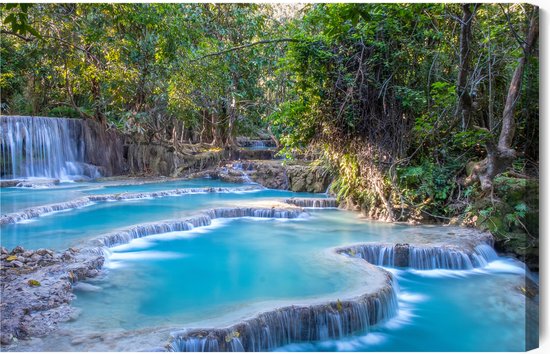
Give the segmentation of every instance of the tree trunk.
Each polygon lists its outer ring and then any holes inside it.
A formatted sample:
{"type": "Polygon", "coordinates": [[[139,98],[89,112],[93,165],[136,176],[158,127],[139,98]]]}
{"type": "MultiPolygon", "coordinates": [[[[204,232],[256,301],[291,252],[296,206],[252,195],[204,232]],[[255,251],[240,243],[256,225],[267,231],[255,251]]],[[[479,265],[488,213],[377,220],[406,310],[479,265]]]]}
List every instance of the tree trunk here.
{"type": "Polygon", "coordinates": [[[106,124],[105,116],[103,114],[101,110],[101,96],[100,85],[97,79],[93,78],[91,81],[91,88],[92,94],[94,101],[95,110],[94,115],[94,119],[102,125],[106,124]]]}
{"type": "Polygon", "coordinates": [[[228,97],[228,108],[227,106],[228,119],[227,134],[225,144],[227,146],[233,146],[235,145],[233,137],[235,124],[237,115],[237,105],[235,97],[235,93],[237,92],[238,86],[238,82],[239,78],[237,74],[233,72],[232,77],[232,81],[228,97]]]}
{"type": "Polygon", "coordinates": [[[539,31],[538,24],[538,8],[536,8],[531,18],[527,36],[527,39],[523,48],[524,54],[520,59],[512,78],[509,88],[503,114],[503,118],[501,131],[499,139],[499,147],[508,148],[511,146],[515,131],[515,127],[514,110],[520,94],[522,80],[528,58],[538,38],[539,31]]]}
{"type": "Polygon", "coordinates": [[[472,112],[472,99],[467,87],[470,70],[470,54],[471,31],[471,27],[474,17],[478,5],[474,4],[473,12],[471,8],[472,4],[462,4],[463,15],[461,21],[460,46],[460,67],[457,82],[457,93],[459,97],[459,103],[457,109],[457,120],[461,122],[461,127],[464,132],[470,125],[472,112]]]}
{"type": "Polygon", "coordinates": [[[502,126],[497,146],[493,142],[487,143],[487,158],[475,164],[471,174],[466,181],[468,184],[479,180],[483,192],[492,190],[492,182],[495,176],[505,171],[513,162],[516,156],[516,151],[512,146],[515,130],[515,126],[514,111],[520,94],[522,79],[528,59],[537,41],[539,32],[538,21],[538,7],[535,7],[531,17],[525,43],[523,46],[524,54],[519,60],[518,64],[514,72],[509,88],[503,113],[502,126]]]}
{"type": "Polygon", "coordinates": [[[219,142],[219,133],[218,126],[217,115],[213,112],[211,115],[211,127],[212,141],[211,145],[214,146],[218,146],[219,142]]]}

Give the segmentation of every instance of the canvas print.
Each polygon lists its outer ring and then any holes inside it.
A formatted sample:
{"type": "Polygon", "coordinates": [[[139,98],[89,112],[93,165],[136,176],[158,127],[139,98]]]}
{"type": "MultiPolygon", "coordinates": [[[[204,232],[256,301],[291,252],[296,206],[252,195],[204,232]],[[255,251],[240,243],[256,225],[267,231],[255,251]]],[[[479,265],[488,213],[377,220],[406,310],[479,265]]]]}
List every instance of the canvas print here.
{"type": "Polygon", "coordinates": [[[522,3],[89,3],[0,3],[0,116],[1,350],[6,352],[269,351],[447,352],[526,351],[539,347],[539,7],[522,3]]]}

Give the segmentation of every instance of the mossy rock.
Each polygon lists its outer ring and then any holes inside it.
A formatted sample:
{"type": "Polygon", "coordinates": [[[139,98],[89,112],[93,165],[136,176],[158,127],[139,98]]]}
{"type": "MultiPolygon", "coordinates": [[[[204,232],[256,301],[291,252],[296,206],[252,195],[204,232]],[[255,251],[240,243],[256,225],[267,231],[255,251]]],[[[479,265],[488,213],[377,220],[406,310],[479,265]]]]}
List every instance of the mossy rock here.
{"type": "Polygon", "coordinates": [[[33,279],[29,279],[31,280],[28,280],[28,285],[32,287],[36,287],[41,286],[41,283],[38,281],[33,279]]]}
{"type": "Polygon", "coordinates": [[[7,261],[11,262],[12,261],[16,260],[18,256],[16,255],[11,255],[7,257],[6,260],[7,261]]]}

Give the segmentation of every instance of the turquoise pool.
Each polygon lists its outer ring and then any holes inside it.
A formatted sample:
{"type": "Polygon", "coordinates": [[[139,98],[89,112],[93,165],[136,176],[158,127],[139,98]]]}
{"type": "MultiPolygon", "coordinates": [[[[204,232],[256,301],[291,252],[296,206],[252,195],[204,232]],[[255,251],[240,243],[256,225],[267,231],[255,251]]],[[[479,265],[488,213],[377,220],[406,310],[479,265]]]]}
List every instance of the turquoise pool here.
{"type": "MultiPolygon", "coordinates": [[[[347,256],[333,253],[334,247],[365,242],[413,242],[428,243],[448,232],[442,227],[418,227],[372,222],[359,218],[356,213],[337,210],[309,210],[309,216],[289,220],[249,218],[217,219],[209,226],[192,230],[149,236],[112,248],[102,275],[75,290],[77,298],[72,304],[82,312],[74,321],[63,324],[59,332],[47,338],[28,343],[22,349],[45,351],[131,350],[135,351],[165,345],[169,331],[200,325],[218,326],[230,324],[244,313],[275,308],[283,304],[303,303],[321,298],[345,299],[347,293],[358,287],[365,275],[365,269],[351,265],[347,256]]],[[[536,316],[527,320],[525,313],[537,308],[537,299],[529,299],[519,289],[525,285],[526,274],[521,263],[509,258],[500,257],[483,268],[465,271],[390,269],[398,285],[399,310],[397,316],[364,332],[336,340],[289,344],[278,349],[285,351],[521,351],[525,349],[526,337],[537,320],[536,316]]],[[[137,224],[192,215],[204,209],[222,206],[241,206],[251,202],[272,203],[294,196],[310,197],[316,195],[270,190],[196,194],[158,198],[96,203],[82,208],[47,215],[21,223],[2,226],[2,246],[13,247],[20,244],[27,248],[46,247],[60,249],[79,245],[103,233],[137,224]]],[[[53,189],[34,190],[11,188],[2,190],[2,213],[37,205],[64,201],[90,194],[157,191],[178,188],[218,186],[230,187],[234,185],[207,180],[125,185],[110,183],[63,184],[53,189]]]]}

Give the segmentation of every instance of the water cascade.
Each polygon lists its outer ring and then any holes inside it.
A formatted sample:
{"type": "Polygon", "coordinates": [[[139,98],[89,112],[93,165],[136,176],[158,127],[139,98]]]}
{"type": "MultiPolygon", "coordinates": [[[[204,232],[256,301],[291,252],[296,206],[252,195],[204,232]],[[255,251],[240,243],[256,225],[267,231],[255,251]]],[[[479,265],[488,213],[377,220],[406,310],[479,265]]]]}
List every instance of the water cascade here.
{"type": "Polygon", "coordinates": [[[370,263],[380,266],[395,267],[408,267],[420,270],[440,269],[461,270],[466,270],[485,266],[489,262],[496,259],[498,256],[492,247],[484,242],[486,240],[480,240],[479,244],[472,249],[466,247],[450,246],[424,246],[405,244],[367,244],[338,249],[337,252],[364,259],[370,263]]]}
{"type": "Polygon", "coordinates": [[[298,218],[306,214],[298,210],[292,210],[269,208],[216,208],[205,211],[201,214],[194,216],[179,220],[171,220],[145,224],[136,225],[126,229],[110,233],[99,237],[92,242],[94,246],[105,247],[112,247],[129,243],[131,240],[157,234],[179,231],[187,231],[197,227],[206,226],[210,225],[213,219],[222,218],[256,217],[263,218],[278,218],[291,219],[298,218]]]}
{"type": "Polygon", "coordinates": [[[260,190],[262,187],[254,186],[248,187],[238,187],[234,188],[218,187],[196,188],[186,188],[162,191],[155,192],[135,193],[123,193],[113,194],[93,195],[66,202],[59,203],[30,208],[21,211],[3,215],[0,219],[0,225],[15,223],[34,218],[53,212],[63,211],[92,205],[97,202],[119,201],[179,196],[191,194],[214,193],[225,193],[260,190]]]}
{"type": "Polygon", "coordinates": [[[337,199],[333,198],[291,198],[286,200],[283,202],[290,204],[298,206],[304,208],[334,208],[338,207],[337,199]]]}
{"type": "Polygon", "coordinates": [[[289,343],[336,339],[361,331],[367,331],[370,327],[394,316],[398,310],[397,298],[391,277],[388,273],[386,286],[374,294],[364,295],[354,299],[307,306],[290,306],[263,313],[226,328],[196,329],[189,329],[175,335],[168,348],[172,351],[214,351],[218,352],[229,351],[268,351],[289,343]]]}
{"type": "Polygon", "coordinates": [[[82,120],[74,119],[35,117],[10,117],[2,116],[0,120],[0,150],[2,154],[0,165],[0,177],[6,179],[13,179],[33,177],[41,177],[67,179],[87,177],[94,178],[101,176],[97,166],[86,163],[86,149],[84,135],[84,125],[82,120]]]}

